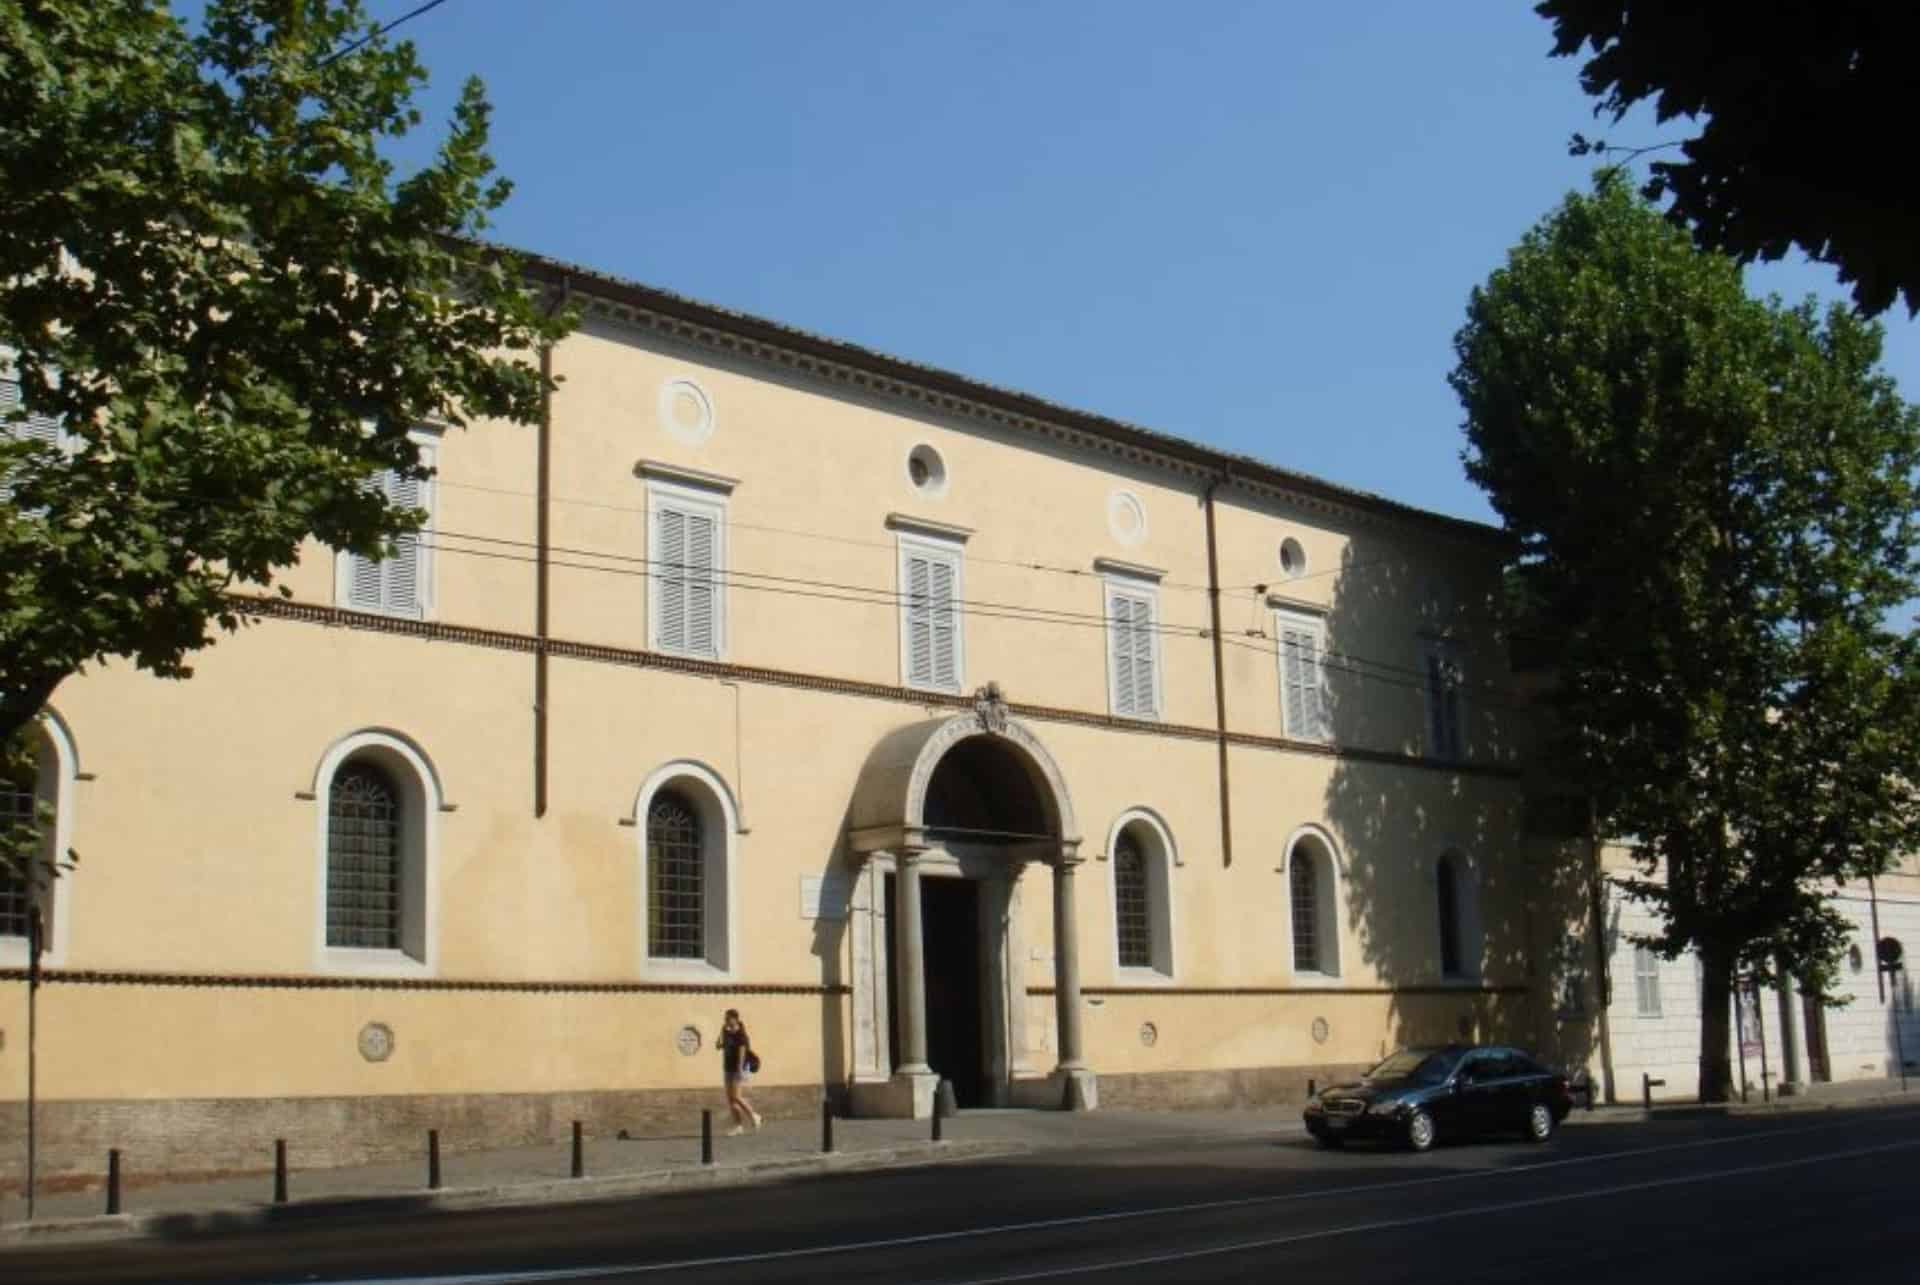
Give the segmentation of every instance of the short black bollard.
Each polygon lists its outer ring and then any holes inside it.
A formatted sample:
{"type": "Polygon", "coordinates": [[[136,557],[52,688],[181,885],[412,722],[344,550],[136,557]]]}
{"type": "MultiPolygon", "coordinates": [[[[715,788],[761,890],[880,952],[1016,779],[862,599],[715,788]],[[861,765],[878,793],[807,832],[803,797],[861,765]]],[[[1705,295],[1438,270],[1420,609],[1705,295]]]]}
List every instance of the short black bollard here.
{"type": "Polygon", "coordinates": [[[106,1214],[115,1215],[121,1213],[121,1152],[117,1149],[109,1149],[106,1197],[106,1214]]]}
{"type": "Polygon", "coordinates": [[[285,1139],[275,1139],[274,1203],[283,1204],[288,1202],[288,1180],[287,1147],[285,1139]]]}
{"type": "Polygon", "coordinates": [[[938,1143],[943,1141],[942,1113],[938,1108],[937,1099],[931,1117],[931,1141],[938,1143]]]}
{"type": "Polygon", "coordinates": [[[583,1138],[583,1127],[581,1121],[575,1120],[572,1124],[572,1143],[571,1178],[582,1178],[585,1174],[583,1138]]]}
{"type": "Polygon", "coordinates": [[[428,1189],[437,1190],[442,1186],[442,1173],[439,1135],[437,1129],[429,1129],[428,1134],[428,1189]]]}
{"type": "Polygon", "coordinates": [[[1310,1077],[1307,1082],[1307,1098],[1312,1100],[1316,1095],[1316,1080],[1310,1077]]]}
{"type": "Polygon", "coordinates": [[[833,1106],[831,1100],[823,1098],[822,1105],[822,1138],[821,1149],[823,1153],[832,1153],[835,1149],[833,1113],[833,1106]]]}
{"type": "Polygon", "coordinates": [[[1651,1092],[1652,1087],[1664,1087],[1667,1082],[1663,1079],[1655,1079],[1643,1072],[1643,1108],[1650,1113],[1652,1105],[1651,1092]]]}
{"type": "Polygon", "coordinates": [[[701,1115],[701,1164],[712,1165],[714,1161],[712,1114],[710,1109],[703,1109],[701,1115]]]}

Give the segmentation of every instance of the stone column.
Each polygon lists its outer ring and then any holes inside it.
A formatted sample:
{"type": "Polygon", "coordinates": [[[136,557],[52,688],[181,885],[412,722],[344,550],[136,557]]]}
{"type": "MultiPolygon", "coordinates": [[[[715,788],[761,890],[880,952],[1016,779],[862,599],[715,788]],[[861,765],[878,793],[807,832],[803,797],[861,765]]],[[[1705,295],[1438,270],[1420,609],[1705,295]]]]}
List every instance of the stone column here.
{"type": "Polygon", "coordinates": [[[897,970],[899,1041],[902,1063],[895,1072],[916,1075],[930,1074],[926,1050],[926,1016],[919,850],[903,849],[896,856],[895,908],[893,916],[897,970]]]}
{"type": "Polygon", "coordinates": [[[1053,863],[1055,980],[1060,1072],[1084,1071],[1081,1031],[1081,998],[1077,957],[1077,939],[1074,892],[1078,858],[1062,853],[1053,863]]]}
{"type": "Polygon", "coordinates": [[[1777,989],[1780,1019],[1780,1063],[1779,1090],[1784,1096],[1801,1091],[1809,1079],[1804,1051],[1804,1017],[1800,995],[1791,977],[1783,973],[1777,989]]]}

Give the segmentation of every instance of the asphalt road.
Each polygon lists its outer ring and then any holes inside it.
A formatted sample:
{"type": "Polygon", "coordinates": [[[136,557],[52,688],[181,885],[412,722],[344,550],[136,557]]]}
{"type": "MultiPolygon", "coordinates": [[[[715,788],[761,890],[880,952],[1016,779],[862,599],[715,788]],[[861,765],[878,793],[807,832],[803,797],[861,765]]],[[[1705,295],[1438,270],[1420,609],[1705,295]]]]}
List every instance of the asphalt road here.
{"type": "Polygon", "coordinates": [[[1130,1285],[1152,1282],[1331,1280],[1346,1282],[1690,1282],[1787,1280],[1884,1282],[1920,1276],[1920,1222],[1907,1213],[1920,1156],[1920,1110],[1888,1109],[1567,1129],[1544,1148],[1502,1141],[1444,1145],[1423,1156],[1364,1149],[1322,1153],[1298,1135],[1259,1135],[1228,1144],[1065,1152],[916,1170],[816,1178],[767,1187],[513,1210],[356,1219],[351,1210],[292,1207],[273,1226],[176,1239],[0,1254],[0,1278],[8,1282],[407,1282],[411,1285],[532,1285],[536,1282],[921,1282],[948,1285],[1051,1281],[1130,1285]]]}

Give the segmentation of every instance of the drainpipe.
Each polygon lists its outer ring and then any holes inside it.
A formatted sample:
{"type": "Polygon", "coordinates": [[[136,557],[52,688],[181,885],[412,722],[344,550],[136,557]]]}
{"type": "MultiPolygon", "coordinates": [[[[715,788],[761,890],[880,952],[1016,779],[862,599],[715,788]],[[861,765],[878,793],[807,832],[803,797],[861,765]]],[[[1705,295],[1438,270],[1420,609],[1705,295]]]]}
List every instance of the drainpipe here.
{"type": "Polygon", "coordinates": [[[1222,630],[1214,497],[1219,487],[1231,481],[1231,474],[1223,473],[1208,484],[1203,494],[1207,542],[1208,588],[1211,623],[1213,674],[1215,688],[1221,842],[1223,866],[1232,865],[1232,838],[1229,769],[1222,630]]]}
{"type": "MultiPolygon", "coordinates": [[[[548,728],[550,589],[550,540],[553,344],[549,341],[541,347],[540,368],[543,384],[540,419],[537,430],[536,513],[536,592],[534,701],[534,816],[544,818],[548,807],[548,728]]],[[[560,291],[546,310],[549,317],[570,300],[570,276],[563,276],[560,291]]]]}

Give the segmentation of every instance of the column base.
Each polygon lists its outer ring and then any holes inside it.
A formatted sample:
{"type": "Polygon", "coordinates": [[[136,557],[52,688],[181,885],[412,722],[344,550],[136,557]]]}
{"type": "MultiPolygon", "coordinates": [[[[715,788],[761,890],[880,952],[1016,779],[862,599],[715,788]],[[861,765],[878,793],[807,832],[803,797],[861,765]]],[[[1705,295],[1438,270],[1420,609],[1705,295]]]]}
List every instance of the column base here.
{"type": "Polygon", "coordinates": [[[921,1072],[896,1071],[885,1081],[857,1081],[851,1085],[852,1110],[855,1117],[880,1118],[928,1119],[932,1116],[939,1075],[931,1071],[921,1072]]]}
{"type": "Polygon", "coordinates": [[[1009,1104],[1016,1107],[1076,1111],[1090,1111],[1098,1109],[1098,1077],[1091,1069],[1060,1069],[1041,1077],[1022,1077],[1014,1079],[1009,1087],[1009,1104]]]}

